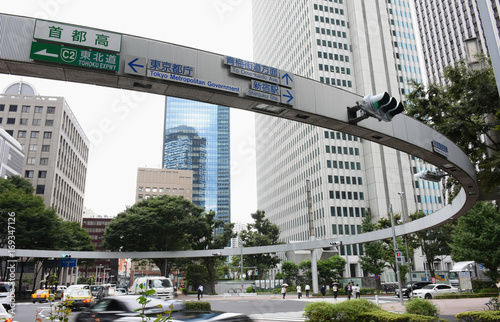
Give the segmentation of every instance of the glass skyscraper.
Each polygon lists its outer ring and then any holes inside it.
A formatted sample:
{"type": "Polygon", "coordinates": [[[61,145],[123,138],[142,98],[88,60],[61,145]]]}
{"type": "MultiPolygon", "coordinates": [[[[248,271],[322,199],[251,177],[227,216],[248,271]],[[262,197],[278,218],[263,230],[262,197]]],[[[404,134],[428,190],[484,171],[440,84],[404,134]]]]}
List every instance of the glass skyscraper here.
{"type": "Polygon", "coordinates": [[[227,222],[231,222],[230,209],[230,135],[229,108],[205,103],[170,97],[166,97],[162,165],[166,169],[193,170],[193,203],[199,206],[204,207],[206,211],[214,210],[217,214],[217,218],[227,222]]]}

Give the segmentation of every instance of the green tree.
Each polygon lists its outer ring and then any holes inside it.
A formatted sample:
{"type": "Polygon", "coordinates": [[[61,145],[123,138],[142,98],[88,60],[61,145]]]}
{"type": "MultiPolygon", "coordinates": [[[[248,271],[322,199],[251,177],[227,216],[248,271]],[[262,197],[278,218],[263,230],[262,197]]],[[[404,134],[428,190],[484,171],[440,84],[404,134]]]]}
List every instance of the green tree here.
{"type": "MultiPolygon", "coordinates": [[[[187,232],[192,229],[190,217],[199,215],[203,212],[203,208],[197,206],[188,200],[181,197],[165,196],[154,197],[143,200],[128,208],[111,221],[106,229],[104,239],[104,245],[107,249],[115,251],[175,251],[187,249],[191,246],[187,232]]],[[[154,258],[153,262],[160,268],[161,272],[169,273],[165,259],[154,258]]]]}
{"type": "Polygon", "coordinates": [[[282,268],[283,278],[288,282],[292,280],[295,280],[299,273],[299,265],[291,261],[284,261],[283,260],[281,270],[282,268]]]}
{"type": "MultiPolygon", "coordinates": [[[[318,275],[320,284],[330,284],[342,277],[343,273],[345,269],[346,260],[338,255],[335,255],[325,260],[318,260],[317,265],[318,275]]],[[[311,261],[310,259],[303,261],[299,264],[300,269],[304,271],[306,275],[308,280],[312,280],[312,272],[311,261]]]]}
{"type": "MultiPolygon", "coordinates": [[[[431,276],[435,276],[434,263],[440,261],[440,257],[451,253],[450,243],[452,242],[452,235],[455,225],[452,223],[448,223],[437,227],[415,233],[416,238],[414,240],[416,245],[420,247],[426,259],[426,265],[428,268],[431,276]]],[[[412,221],[427,216],[421,211],[417,211],[409,216],[412,221]]]]}
{"type": "MultiPolygon", "coordinates": [[[[365,255],[360,256],[360,264],[362,269],[373,275],[381,275],[383,271],[387,265],[384,259],[384,253],[382,243],[381,241],[372,241],[374,242],[364,243],[364,251],[365,255]]],[[[376,229],[376,226],[372,221],[371,213],[367,213],[366,217],[363,219],[361,228],[363,233],[377,230],[376,229]]],[[[377,281],[377,289],[379,289],[379,284],[380,278],[377,281]]]]}
{"type": "Polygon", "coordinates": [[[483,189],[487,191],[498,186],[500,179],[500,160],[499,151],[500,147],[496,137],[500,128],[498,120],[500,116],[500,99],[492,66],[489,59],[481,57],[482,68],[473,68],[465,61],[457,62],[454,67],[449,66],[444,68],[443,82],[447,85],[431,84],[426,88],[422,83],[413,82],[413,90],[407,98],[407,114],[429,125],[456,143],[471,159],[477,165],[478,173],[477,177],[483,189]]]}
{"type": "Polygon", "coordinates": [[[329,285],[340,278],[343,274],[344,270],[345,270],[346,260],[338,255],[335,255],[325,260],[317,260],[317,266],[320,282],[329,285]]]}
{"type": "MultiPolygon", "coordinates": [[[[245,247],[255,247],[260,246],[275,245],[279,244],[279,238],[280,232],[278,226],[270,222],[269,219],[265,218],[265,211],[257,210],[258,211],[250,215],[255,222],[247,225],[247,230],[241,231],[241,238],[245,247]]],[[[275,268],[280,261],[278,257],[272,254],[256,254],[254,255],[246,255],[245,262],[252,266],[256,267],[258,271],[257,279],[262,279],[270,268],[275,268]]]]}
{"type": "Polygon", "coordinates": [[[493,280],[491,281],[497,281],[499,277],[498,269],[500,268],[500,212],[493,204],[484,202],[479,202],[469,211],[458,219],[458,223],[452,235],[453,242],[451,246],[452,257],[454,261],[474,261],[483,265],[488,270],[485,274],[493,280]]]}
{"type": "MultiPolygon", "coordinates": [[[[395,277],[397,274],[397,266],[395,257],[394,240],[393,238],[381,240],[384,254],[384,259],[389,267],[394,271],[395,277]]],[[[376,227],[380,229],[392,228],[392,222],[389,215],[380,219],[376,227]]],[[[403,237],[396,237],[396,246],[398,250],[406,254],[406,244],[403,237]]],[[[405,281],[405,277],[409,270],[408,266],[404,265],[399,265],[400,275],[403,283],[405,281]]],[[[395,225],[399,225],[403,223],[400,214],[394,214],[394,221],[395,225]]],[[[409,258],[413,258],[414,252],[411,241],[408,245],[409,258]]],[[[408,263],[408,257],[407,260],[408,263]]]]}
{"type": "MultiPolygon", "coordinates": [[[[237,237],[233,230],[234,224],[228,223],[220,219],[216,219],[216,214],[213,210],[207,213],[194,213],[189,218],[189,225],[190,229],[187,233],[188,239],[190,241],[191,249],[197,250],[214,249],[222,249],[230,243],[231,238],[237,237]]],[[[208,276],[208,281],[210,282],[212,291],[215,291],[215,265],[217,260],[221,259],[216,256],[211,257],[203,257],[202,260],[206,268],[208,276]]]]}
{"type": "MultiPolygon", "coordinates": [[[[79,223],[66,222],[61,219],[53,208],[46,208],[42,198],[33,194],[34,190],[29,181],[18,176],[13,176],[6,179],[0,178],[0,248],[5,248],[10,240],[15,242],[15,247],[19,249],[62,250],[93,250],[90,238],[87,232],[81,228],[79,223]]],[[[42,263],[44,259],[23,258],[17,262],[21,268],[18,290],[21,290],[25,263],[32,261],[42,263]]],[[[35,288],[37,278],[36,273],[32,283],[35,288]]],[[[6,280],[6,275],[0,276],[1,280],[6,280]]],[[[7,258],[1,258],[1,262],[7,258]]]]}

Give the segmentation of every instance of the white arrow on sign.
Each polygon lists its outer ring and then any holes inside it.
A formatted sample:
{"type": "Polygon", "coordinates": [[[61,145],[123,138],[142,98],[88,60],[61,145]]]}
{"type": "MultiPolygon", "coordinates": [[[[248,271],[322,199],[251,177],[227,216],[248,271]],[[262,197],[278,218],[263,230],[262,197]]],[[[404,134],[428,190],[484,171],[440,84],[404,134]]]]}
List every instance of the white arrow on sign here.
{"type": "Polygon", "coordinates": [[[59,55],[57,54],[49,53],[48,54],[47,49],[44,49],[39,51],[34,53],[34,54],[43,56],[54,57],[59,57],[59,55]]]}

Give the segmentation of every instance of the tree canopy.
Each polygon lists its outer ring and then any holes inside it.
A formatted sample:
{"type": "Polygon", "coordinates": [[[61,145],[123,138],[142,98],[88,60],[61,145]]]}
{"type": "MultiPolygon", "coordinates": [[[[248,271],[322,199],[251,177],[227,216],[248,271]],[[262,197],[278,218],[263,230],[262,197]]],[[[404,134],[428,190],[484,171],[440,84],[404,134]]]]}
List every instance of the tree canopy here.
{"type": "Polygon", "coordinates": [[[458,219],[458,223],[452,235],[453,241],[451,245],[452,257],[454,261],[473,261],[483,265],[489,271],[484,274],[490,277],[493,281],[497,281],[499,277],[498,269],[500,269],[500,212],[493,204],[484,202],[479,202],[469,211],[458,219]]]}
{"type": "MultiPolygon", "coordinates": [[[[255,247],[260,246],[275,245],[279,244],[279,237],[280,233],[279,228],[276,224],[271,223],[265,216],[265,211],[258,210],[250,216],[254,219],[254,224],[247,224],[247,230],[241,231],[241,238],[245,247],[255,247]]],[[[278,257],[272,254],[257,254],[253,255],[245,255],[245,264],[256,267],[258,271],[257,279],[262,279],[268,270],[275,267],[280,261],[278,257]]]]}
{"type": "MultiPolygon", "coordinates": [[[[173,251],[189,249],[192,244],[186,232],[193,229],[191,217],[198,218],[204,210],[204,209],[181,197],[176,197],[165,195],[143,200],[128,208],[111,221],[107,227],[104,238],[104,244],[107,249],[115,251],[173,251]]],[[[161,272],[165,272],[166,268],[164,259],[153,259],[154,263],[160,268],[161,272]]]]}
{"type": "Polygon", "coordinates": [[[445,67],[443,78],[445,85],[435,84],[429,84],[426,88],[422,83],[413,82],[413,91],[407,96],[407,114],[429,125],[453,141],[470,157],[472,162],[476,164],[478,169],[478,179],[481,183],[482,188],[487,191],[498,186],[500,179],[500,148],[498,140],[500,109],[500,99],[492,66],[489,59],[481,57],[481,68],[473,68],[465,61],[458,61],[455,66],[445,67]]]}
{"type": "MultiPolygon", "coordinates": [[[[372,242],[366,243],[363,246],[365,255],[359,256],[360,264],[363,270],[375,275],[381,275],[383,271],[387,265],[384,259],[384,252],[381,240],[372,242]]],[[[367,213],[366,217],[362,220],[362,233],[367,232],[374,231],[378,228],[376,226],[372,221],[372,217],[370,213],[367,213]]]]}
{"type": "MultiPolygon", "coordinates": [[[[0,248],[5,248],[9,240],[14,241],[16,249],[57,250],[94,250],[91,240],[87,232],[81,227],[79,223],[63,221],[57,214],[56,209],[45,207],[43,199],[39,196],[33,194],[34,190],[30,182],[19,176],[13,176],[6,179],[0,177],[0,248]]],[[[31,260],[30,258],[25,258],[20,261],[20,266],[24,269],[24,263],[31,260]]],[[[19,284],[19,289],[21,289],[21,278],[19,284]]],[[[5,279],[5,276],[0,276],[0,279],[5,279]]],[[[1,258],[0,260],[6,260],[6,258],[1,258]]]]}

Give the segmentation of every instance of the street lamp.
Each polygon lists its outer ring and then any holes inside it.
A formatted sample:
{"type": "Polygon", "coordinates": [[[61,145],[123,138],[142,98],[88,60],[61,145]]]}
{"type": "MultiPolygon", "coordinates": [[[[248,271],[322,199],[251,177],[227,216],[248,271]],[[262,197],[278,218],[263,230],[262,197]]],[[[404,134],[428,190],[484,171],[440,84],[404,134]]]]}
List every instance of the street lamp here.
{"type": "Polygon", "coordinates": [[[108,268],[104,268],[103,270],[104,278],[104,283],[100,283],[102,284],[106,284],[108,280],[108,276],[106,271],[110,271],[112,269],[108,268]]]}

